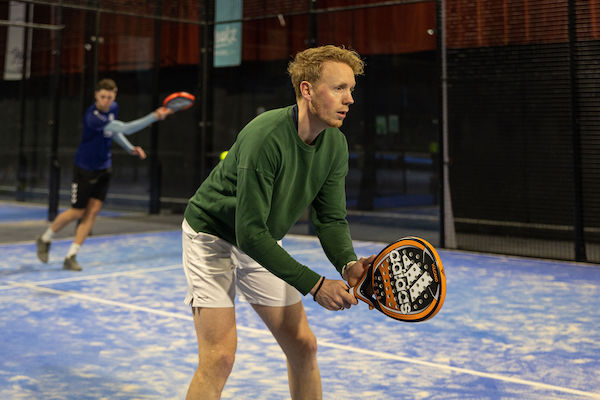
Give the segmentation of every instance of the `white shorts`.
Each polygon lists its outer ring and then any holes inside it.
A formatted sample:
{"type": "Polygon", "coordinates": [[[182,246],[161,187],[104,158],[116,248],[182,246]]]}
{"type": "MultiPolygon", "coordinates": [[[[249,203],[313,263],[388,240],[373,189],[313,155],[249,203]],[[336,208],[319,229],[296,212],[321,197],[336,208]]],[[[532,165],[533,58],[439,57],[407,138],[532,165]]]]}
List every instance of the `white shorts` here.
{"type": "Polygon", "coordinates": [[[237,289],[240,300],[253,304],[269,306],[285,306],[294,304],[301,301],[301,294],[293,287],[267,270],[238,248],[226,241],[213,235],[195,232],[184,218],[182,225],[182,261],[188,287],[185,303],[194,307],[206,307],[210,308],[233,307],[237,289]]]}

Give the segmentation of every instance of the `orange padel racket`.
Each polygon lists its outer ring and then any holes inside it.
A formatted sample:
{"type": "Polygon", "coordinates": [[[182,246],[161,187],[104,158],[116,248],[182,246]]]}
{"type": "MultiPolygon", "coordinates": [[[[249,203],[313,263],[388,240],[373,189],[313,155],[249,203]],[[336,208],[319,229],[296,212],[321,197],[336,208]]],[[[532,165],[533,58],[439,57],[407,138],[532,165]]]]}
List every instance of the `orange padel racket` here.
{"type": "Polygon", "coordinates": [[[195,101],[195,96],[189,93],[185,92],[175,92],[166,97],[163,102],[163,106],[175,112],[188,109],[192,107],[195,101]]]}
{"type": "Polygon", "coordinates": [[[446,290],[446,284],[445,273],[439,256],[434,247],[423,239],[416,237],[405,237],[384,248],[378,255],[354,288],[349,289],[356,298],[394,319],[407,322],[419,322],[432,318],[441,308],[444,302],[446,290]]]}

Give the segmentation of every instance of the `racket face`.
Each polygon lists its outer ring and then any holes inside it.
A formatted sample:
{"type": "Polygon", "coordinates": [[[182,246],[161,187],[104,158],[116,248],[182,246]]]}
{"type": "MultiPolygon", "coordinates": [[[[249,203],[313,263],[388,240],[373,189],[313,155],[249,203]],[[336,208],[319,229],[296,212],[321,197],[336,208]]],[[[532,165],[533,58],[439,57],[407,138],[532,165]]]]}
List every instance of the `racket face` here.
{"type": "Polygon", "coordinates": [[[409,322],[418,322],[432,318],[442,307],[445,297],[446,286],[445,275],[441,261],[434,247],[423,239],[415,237],[405,237],[389,245],[379,253],[368,272],[371,276],[365,277],[359,285],[359,291],[363,295],[361,300],[370,297],[368,302],[390,317],[399,320],[409,322]]]}
{"type": "Polygon", "coordinates": [[[175,112],[191,108],[194,104],[195,98],[192,94],[185,92],[175,92],[165,98],[163,102],[163,106],[175,112]]]}

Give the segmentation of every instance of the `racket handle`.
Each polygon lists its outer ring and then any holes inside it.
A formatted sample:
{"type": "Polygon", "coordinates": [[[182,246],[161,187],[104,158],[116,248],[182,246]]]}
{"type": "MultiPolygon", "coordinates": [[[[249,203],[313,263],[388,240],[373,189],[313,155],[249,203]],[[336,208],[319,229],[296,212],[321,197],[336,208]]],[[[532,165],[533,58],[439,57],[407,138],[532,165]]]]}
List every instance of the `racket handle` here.
{"type": "MultiPolygon", "coordinates": [[[[348,292],[358,300],[360,299],[359,297],[355,296],[354,291],[354,287],[350,287],[348,290],[348,292]]],[[[369,308],[369,310],[373,310],[374,308],[375,307],[371,304],[367,302],[366,303],[368,304],[369,308]]]]}

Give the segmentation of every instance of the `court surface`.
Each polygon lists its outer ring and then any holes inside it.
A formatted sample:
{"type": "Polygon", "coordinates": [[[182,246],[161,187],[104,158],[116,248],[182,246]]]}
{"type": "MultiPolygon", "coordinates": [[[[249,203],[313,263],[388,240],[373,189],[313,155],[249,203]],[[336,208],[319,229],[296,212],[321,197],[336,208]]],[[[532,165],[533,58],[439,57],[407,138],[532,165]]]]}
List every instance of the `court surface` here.
{"type": "MultiPolygon", "coordinates": [[[[319,357],[325,399],[600,399],[600,268],[596,266],[445,251],[439,251],[446,271],[448,290],[443,310],[430,321],[412,324],[390,320],[362,303],[348,311],[332,312],[319,307],[310,296],[304,298],[305,308],[319,343],[319,357]]],[[[183,303],[186,286],[181,266],[180,231],[93,236],[88,239],[77,257],[85,271],[72,273],[61,269],[70,239],[54,241],[48,265],[37,261],[33,240],[0,245],[0,399],[183,399],[196,364],[196,343],[190,311],[183,303]]],[[[239,342],[234,369],[223,393],[223,399],[289,399],[285,361],[280,350],[260,320],[246,303],[237,303],[239,342]]],[[[331,278],[336,276],[314,238],[307,236],[288,236],[283,244],[296,259],[331,278]]],[[[373,242],[354,242],[359,256],[377,253],[384,244],[373,242]]]]}
{"type": "MultiPolygon", "coordinates": [[[[45,220],[48,212],[46,207],[37,205],[15,204],[4,202],[0,202],[0,223],[32,221],[39,220],[45,220]]],[[[123,215],[123,213],[113,211],[101,210],[99,216],[116,216],[123,215]]],[[[59,209],[58,213],[64,211],[64,209],[59,209]]]]}

